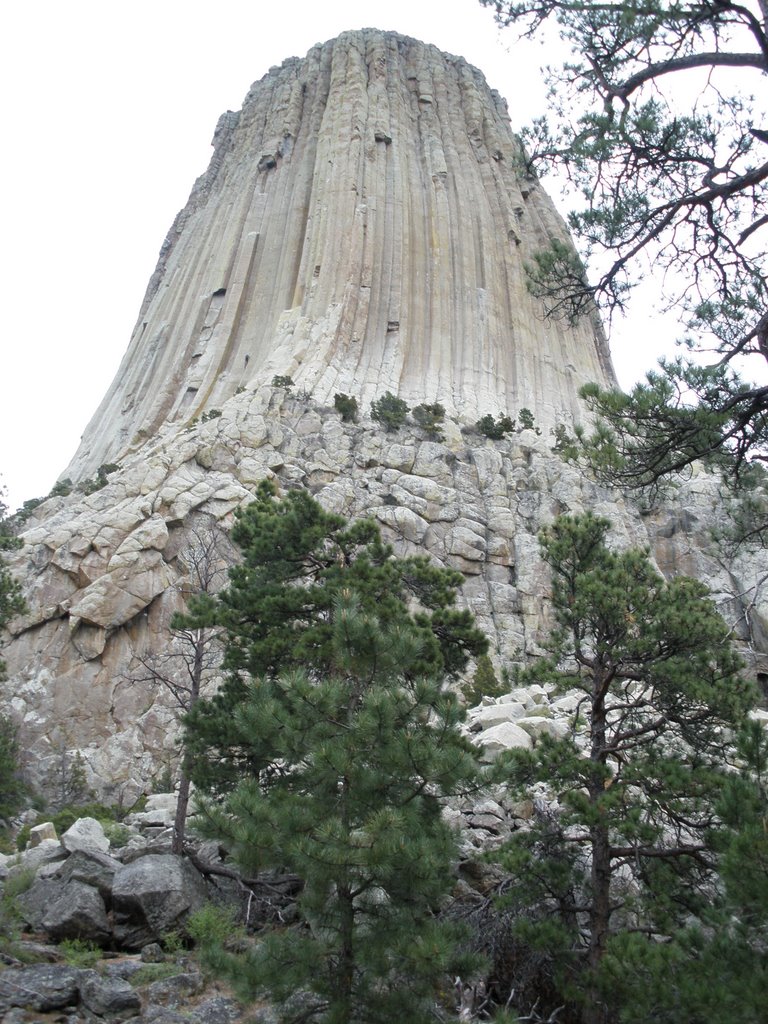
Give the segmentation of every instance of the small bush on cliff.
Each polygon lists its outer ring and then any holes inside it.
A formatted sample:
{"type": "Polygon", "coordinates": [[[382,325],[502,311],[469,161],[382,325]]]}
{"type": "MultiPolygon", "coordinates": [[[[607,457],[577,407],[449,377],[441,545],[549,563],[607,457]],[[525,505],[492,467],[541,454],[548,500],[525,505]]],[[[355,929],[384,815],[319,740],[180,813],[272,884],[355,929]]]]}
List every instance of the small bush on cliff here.
{"type": "Polygon", "coordinates": [[[426,404],[417,405],[412,411],[412,416],[416,423],[432,438],[438,441],[443,440],[443,435],[441,427],[445,417],[445,409],[440,403],[426,404]]]}
{"type": "Polygon", "coordinates": [[[272,387],[279,388],[290,391],[294,385],[294,382],[290,376],[284,375],[275,375],[272,379],[272,387]]]}
{"type": "Polygon", "coordinates": [[[515,420],[506,415],[501,415],[496,419],[490,414],[486,414],[476,422],[476,429],[482,434],[490,439],[497,440],[501,440],[506,434],[511,433],[515,430],[515,420]]]}
{"type": "Polygon", "coordinates": [[[371,416],[373,420],[382,424],[386,432],[393,432],[399,429],[405,422],[409,408],[406,402],[390,392],[386,392],[382,397],[372,402],[371,407],[371,416]]]}
{"type": "Polygon", "coordinates": [[[356,422],[358,411],[358,403],[356,399],[343,393],[336,393],[334,397],[334,404],[335,408],[341,415],[343,422],[356,422]]]}

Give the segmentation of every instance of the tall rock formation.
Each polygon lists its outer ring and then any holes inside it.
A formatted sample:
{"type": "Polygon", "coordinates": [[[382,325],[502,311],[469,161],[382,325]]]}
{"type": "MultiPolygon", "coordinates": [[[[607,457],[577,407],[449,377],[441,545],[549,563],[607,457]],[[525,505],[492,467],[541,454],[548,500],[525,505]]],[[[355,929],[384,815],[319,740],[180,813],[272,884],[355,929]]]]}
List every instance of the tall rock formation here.
{"type": "Polygon", "coordinates": [[[349,517],[374,516],[400,553],[422,551],[467,575],[461,597],[491,637],[493,657],[503,665],[537,653],[547,619],[548,574],[538,555],[536,531],[559,512],[593,508],[615,522],[616,543],[648,544],[663,572],[699,575],[715,587],[720,606],[747,649],[765,649],[768,615],[759,566],[746,555],[725,562],[707,531],[721,504],[717,481],[702,474],[682,482],[665,507],[645,512],[562,462],[551,449],[550,427],[580,418],[577,387],[588,380],[613,381],[603,334],[596,319],[575,326],[546,320],[525,286],[524,261],[553,237],[568,239],[563,224],[537,182],[525,176],[503,102],[465,61],[396,34],[362,30],[314,48],[304,60],[290,59],[251,88],[241,112],[223,114],[216,131],[213,158],[163,245],[134,334],[115,381],[90,424],[68,472],[86,490],[46,501],[30,520],[16,564],[30,606],[6,652],[11,677],[3,703],[19,723],[29,774],[52,789],[76,753],[84,760],[90,785],[108,799],[134,799],[176,756],[174,714],[166,692],[143,681],[142,659],[169,650],[168,622],[189,588],[196,532],[228,527],[234,509],[249,501],[259,480],[272,476],[282,488],[305,485],[327,506],[349,517]],[[439,401],[449,412],[440,443],[412,423],[388,435],[366,415],[371,402],[389,389],[410,403],[439,401]],[[530,408],[538,425],[497,443],[470,430],[483,413],[515,412],[530,408]],[[362,413],[359,424],[344,423],[331,404],[336,391],[356,396],[362,413]],[[272,385],[276,374],[294,378],[295,392],[272,385]]]}
{"type": "Polygon", "coordinates": [[[222,115],[213,138],[214,157],[168,234],[128,350],[115,381],[87,429],[68,475],[91,475],[101,463],[118,461],[139,440],[169,423],[183,425],[210,408],[219,408],[241,388],[287,374],[320,402],[332,401],[335,391],[355,394],[364,407],[388,389],[410,402],[440,401],[449,413],[473,423],[482,413],[528,408],[545,428],[577,414],[577,389],[588,380],[613,380],[606,344],[597,318],[574,327],[544,319],[542,307],[526,290],[524,263],[553,237],[568,240],[565,227],[537,181],[523,174],[521,146],[510,130],[506,104],[464,60],[395,34],[369,30],[349,33],[312,49],[304,60],[290,59],[251,88],[241,111],[222,115]]]}

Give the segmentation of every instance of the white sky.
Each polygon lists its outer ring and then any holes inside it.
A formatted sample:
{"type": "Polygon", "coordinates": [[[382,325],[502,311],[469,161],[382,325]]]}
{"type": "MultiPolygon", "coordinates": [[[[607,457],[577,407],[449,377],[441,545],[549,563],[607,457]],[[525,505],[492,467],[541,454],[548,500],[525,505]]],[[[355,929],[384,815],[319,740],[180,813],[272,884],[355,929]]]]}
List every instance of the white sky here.
{"type": "MultiPolygon", "coordinates": [[[[2,283],[0,386],[0,472],[11,510],[28,498],[46,494],[73,455],[81,433],[112,380],[129,340],[143,294],[166,232],[210,158],[210,141],[220,113],[239,109],[250,84],[289,56],[303,56],[309,48],[346,30],[368,26],[395,30],[463,56],[483,71],[490,84],[506,97],[515,129],[545,108],[539,65],[547,56],[538,44],[517,44],[511,30],[499,34],[488,11],[475,0],[271,0],[67,0],[20,0],[3,8],[0,77],[4,154],[0,176],[0,279],[2,283]]],[[[642,342],[621,339],[627,328],[614,332],[613,350],[621,382],[626,387],[653,363],[662,344],[659,329],[648,330],[648,303],[643,304],[642,342]]]]}

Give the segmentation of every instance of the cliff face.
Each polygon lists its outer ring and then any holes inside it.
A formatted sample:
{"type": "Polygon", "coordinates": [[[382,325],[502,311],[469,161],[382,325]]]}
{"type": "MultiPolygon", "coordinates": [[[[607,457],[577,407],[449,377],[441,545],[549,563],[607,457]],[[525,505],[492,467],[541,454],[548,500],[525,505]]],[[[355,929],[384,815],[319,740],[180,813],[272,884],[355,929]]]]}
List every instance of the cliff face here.
{"type": "Polygon", "coordinates": [[[167,691],[146,683],[146,659],[172,652],[168,623],[194,585],[191,549],[197,529],[227,531],[235,509],[249,501],[259,481],[270,476],[281,489],[305,485],[324,505],[349,517],[372,515],[399,553],[427,552],[437,562],[466,574],[460,598],[488,633],[497,666],[539,653],[548,618],[549,575],[539,556],[536,532],[559,513],[593,509],[613,520],[615,543],[648,545],[662,572],[695,574],[712,585],[720,608],[747,649],[765,649],[768,609],[760,565],[746,555],[725,561],[709,539],[722,507],[716,481],[701,474],[681,483],[665,507],[643,515],[622,495],[597,486],[551,451],[550,426],[579,417],[578,386],[587,380],[612,381],[612,374],[600,326],[547,323],[525,288],[523,261],[550,238],[568,236],[539,184],[520,176],[518,144],[509,132],[504,104],[467,63],[411,40],[370,30],[342,36],[273,71],[253,87],[240,113],[224,115],[216,132],[214,158],[168,236],[123,364],[67,474],[89,476],[104,462],[120,463],[101,490],[47,500],[34,514],[13,567],[25,588],[30,613],[12,625],[14,639],[5,652],[11,677],[0,702],[17,722],[31,780],[52,790],[76,753],[82,757],[90,786],[107,799],[133,800],[176,756],[175,710],[167,691]],[[369,402],[390,389],[411,403],[439,401],[448,409],[444,441],[437,443],[412,423],[389,435],[368,418],[369,402]],[[466,428],[483,413],[516,412],[526,405],[539,426],[495,443],[466,428]],[[338,390],[358,397],[361,423],[345,425],[331,403],[338,390]],[[270,384],[275,374],[294,377],[294,394],[270,384]]]}
{"type": "Polygon", "coordinates": [[[290,59],[252,87],[240,112],[223,114],[215,133],[213,158],[167,237],[124,360],[66,475],[89,476],[103,462],[114,462],[168,421],[181,426],[207,409],[218,408],[240,388],[287,374],[322,403],[338,392],[354,393],[365,407],[388,389],[413,402],[436,401],[469,423],[483,414],[529,409],[545,428],[578,414],[577,389],[585,381],[613,379],[600,324],[584,320],[577,328],[543,319],[541,305],[526,292],[524,261],[553,237],[568,239],[564,225],[537,182],[523,174],[519,141],[511,134],[505,103],[466,61],[396,34],[367,30],[349,33],[315,48],[302,60],[290,59]]]}

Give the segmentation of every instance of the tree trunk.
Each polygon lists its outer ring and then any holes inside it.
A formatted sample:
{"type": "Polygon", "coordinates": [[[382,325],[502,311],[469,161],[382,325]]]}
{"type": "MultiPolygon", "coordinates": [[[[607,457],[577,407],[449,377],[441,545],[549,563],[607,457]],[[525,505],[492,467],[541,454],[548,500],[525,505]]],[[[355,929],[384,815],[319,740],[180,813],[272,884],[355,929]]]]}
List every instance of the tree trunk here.
{"type": "Polygon", "coordinates": [[[584,1024],[610,1024],[610,1015],[598,989],[596,975],[605,952],[610,929],[611,850],[608,820],[603,817],[604,811],[600,806],[604,792],[604,771],[607,760],[606,747],[607,722],[603,665],[594,668],[590,758],[593,768],[588,784],[590,802],[597,815],[589,830],[591,854],[589,928],[587,955],[588,974],[587,999],[583,1015],[584,1024]]]}
{"type": "Polygon", "coordinates": [[[173,829],[172,854],[183,854],[186,821],[190,792],[190,781],[183,769],[180,775],[180,780],[177,804],[173,829]]]}

